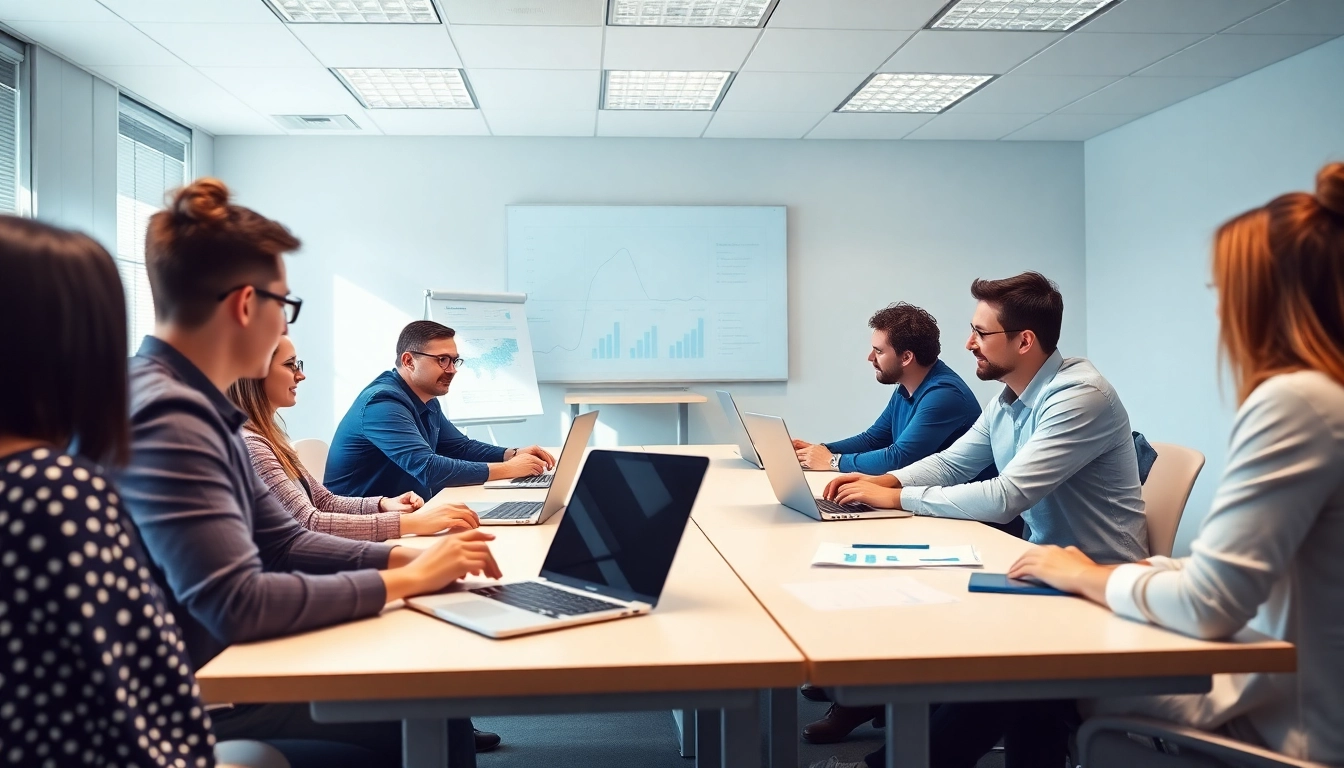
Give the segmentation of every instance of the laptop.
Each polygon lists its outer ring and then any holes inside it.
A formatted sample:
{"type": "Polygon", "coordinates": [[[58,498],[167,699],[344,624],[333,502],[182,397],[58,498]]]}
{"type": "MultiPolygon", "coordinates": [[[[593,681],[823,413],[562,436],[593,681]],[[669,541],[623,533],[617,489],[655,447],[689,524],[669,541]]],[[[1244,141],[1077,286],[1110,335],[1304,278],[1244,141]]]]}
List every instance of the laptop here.
{"type": "Polygon", "coordinates": [[[551,471],[537,475],[491,480],[484,483],[484,487],[492,489],[549,488],[560,465],[564,458],[564,452],[574,450],[582,454],[587,445],[596,421],[597,410],[574,418],[560,454],[557,460],[557,466],[551,471]]]}
{"type": "Polygon", "coordinates": [[[548,488],[544,501],[465,502],[465,506],[476,512],[482,525],[533,525],[542,523],[565,507],[566,499],[582,464],[588,440],[597,419],[598,411],[591,411],[576,418],[572,424],[553,473],[555,478],[548,488]]]}
{"type": "Polygon", "coordinates": [[[710,460],[705,457],[593,450],[586,461],[566,513],[560,522],[538,577],[489,584],[407,599],[407,606],[488,637],[503,638],[649,613],[658,603],[710,460]]]}
{"type": "Polygon", "coordinates": [[[792,509],[819,520],[877,519],[911,517],[912,513],[901,510],[877,509],[865,504],[843,505],[814,496],[792,446],[792,440],[782,418],[752,413],[743,413],[742,420],[745,428],[763,460],[768,480],[779,502],[792,509]]]}
{"type": "Polygon", "coordinates": [[[764,468],[760,458],[744,425],[740,413],[730,392],[722,390],[715,390],[719,403],[727,420],[733,440],[738,444],[740,458],[760,469],[764,468]]]}

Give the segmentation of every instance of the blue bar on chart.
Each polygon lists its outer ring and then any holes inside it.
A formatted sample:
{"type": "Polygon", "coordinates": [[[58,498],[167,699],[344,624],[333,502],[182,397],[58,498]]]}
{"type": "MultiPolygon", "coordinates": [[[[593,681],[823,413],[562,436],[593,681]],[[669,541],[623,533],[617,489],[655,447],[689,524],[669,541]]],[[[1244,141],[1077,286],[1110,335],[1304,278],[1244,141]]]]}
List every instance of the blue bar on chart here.
{"type": "Polygon", "coordinates": [[[600,359],[619,358],[620,340],[620,323],[613,323],[612,332],[598,339],[597,345],[592,352],[592,357],[600,359]]]}
{"type": "Polygon", "coordinates": [[[639,358],[648,359],[657,357],[657,326],[653,326],[650,330],[643,333],[642,338],[637,340],[635,347],[630,348],[630,353],[632,358],[639,358]]]}
{"type": "Polygon", "coordinates": [[[675,358],[704,358],[705,354],[704,339],[704,319],[700,318],[697,322],[697,327],[683,335],[683,339],[675,344],[669,346],[669,355],[675,358]]]}

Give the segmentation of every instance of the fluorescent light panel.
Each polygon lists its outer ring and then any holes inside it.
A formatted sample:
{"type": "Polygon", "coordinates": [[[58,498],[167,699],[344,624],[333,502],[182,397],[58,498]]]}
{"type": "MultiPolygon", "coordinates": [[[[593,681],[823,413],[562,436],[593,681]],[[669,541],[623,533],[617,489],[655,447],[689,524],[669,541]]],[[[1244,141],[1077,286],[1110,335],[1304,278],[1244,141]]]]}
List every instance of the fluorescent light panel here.
{"type": "Polygon", "coordinates": [[[943,111],[991,79],[993,75],[966,75],[895,73],[875,74],[836,111],[843,112],[880,113],[937,113],[943,111]]]}
{"type": "Polygon", "coordinates": [[[700,27],[760,27],[775,0],[608,0],[608,24],[619,26],[677,26],[700,27]]]}
{"type": "Polygon", "coordinates": [[[370,69],[343,68],[334,70],[367,109],[473,109],[477,107],[461,71],[457,69],[370,69]]]}
{"type": "Polygon", "coordinates": [[[439,24],[440,20],[431,0],[266,0],[285,21],[291,23],[390,23],[413,24],[439,24]]]}
{"type": "Polygon", "coordinates": [[[720,99],[732,73],[723,71],[632,71],[610,70],[605,72],[602,109],[614,110],[710,111],[714,109],[720,99]]]}
{"type": "Polygon", "coordinates": [[[960,30],[1063,31],[1070,29],[1111,4],[1114,0],[958,0],[945,9],[930,28],[960,30]]]}

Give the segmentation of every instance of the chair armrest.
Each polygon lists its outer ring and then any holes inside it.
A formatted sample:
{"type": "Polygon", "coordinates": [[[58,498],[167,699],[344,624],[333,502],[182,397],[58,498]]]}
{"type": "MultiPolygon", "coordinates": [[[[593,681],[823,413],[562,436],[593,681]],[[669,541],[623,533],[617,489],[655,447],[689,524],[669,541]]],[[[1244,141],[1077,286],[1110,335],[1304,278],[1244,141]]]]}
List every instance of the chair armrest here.
{"type": "Polygon", "coordinates": [[[1095,717],[1085,722],[1078,733],[1078,745],[1083,768],[1090,764],[1091,741],[1104,731],[1138,735],[1161,740],[1187,750],[1208,756],[1229,764],[1249,768],[1328,768],[1325,764],[1292,758],[1251,744],[1193,728],[1157,719],[1134,717],[1095,717]]]}

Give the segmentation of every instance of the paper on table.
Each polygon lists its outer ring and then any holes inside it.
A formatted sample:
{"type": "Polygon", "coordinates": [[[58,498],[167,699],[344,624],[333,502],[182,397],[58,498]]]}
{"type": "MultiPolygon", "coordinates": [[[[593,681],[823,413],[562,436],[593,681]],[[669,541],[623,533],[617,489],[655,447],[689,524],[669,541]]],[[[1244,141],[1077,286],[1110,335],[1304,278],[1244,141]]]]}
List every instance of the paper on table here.
{"type": "Polygon", "coordinates": [[[975,548],[970,545],[929,547],[921,549],[892,547],[888,548],[870,546],[858,548],[849,545],[823,541],[819,546],[812,562],[813,566],[882,567],[916,568],[921,567],[961,567],[966,566],[979,567],[981,562],[975,548]]]}
{"type": "Polygon", "coordinates": [[[956,602],[955,597],[924,584],[909,576],[900,575],[856,580],[832,581],[785,584],[784,588],[815,611],[830,611],[885,607],[923,605],[956,602]]]}

